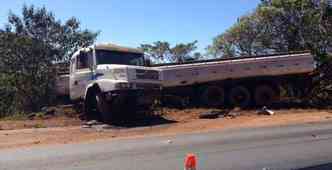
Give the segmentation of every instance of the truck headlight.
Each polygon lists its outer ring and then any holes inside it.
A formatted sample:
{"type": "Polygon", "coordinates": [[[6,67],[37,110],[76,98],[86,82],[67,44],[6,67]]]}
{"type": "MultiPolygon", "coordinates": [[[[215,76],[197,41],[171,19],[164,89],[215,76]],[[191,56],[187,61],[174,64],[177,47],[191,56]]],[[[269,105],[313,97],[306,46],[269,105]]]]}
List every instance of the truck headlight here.
{"type": "Polygon", "coordinates": [[[125,69],[114,69],[113,72],[113,76],[114,74],[115,79],[122,80],[128,79],[127,78],[127,70],[125,69]]]}

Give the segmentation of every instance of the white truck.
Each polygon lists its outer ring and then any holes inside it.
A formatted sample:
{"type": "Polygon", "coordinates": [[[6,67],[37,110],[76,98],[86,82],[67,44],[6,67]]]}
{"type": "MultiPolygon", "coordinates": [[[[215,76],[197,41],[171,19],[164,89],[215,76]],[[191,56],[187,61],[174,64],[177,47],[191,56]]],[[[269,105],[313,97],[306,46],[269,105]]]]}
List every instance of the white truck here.
{"type": "Polygon", "coordinates": [[[72,57],[70,63],[70,74],[58,76],[57,90],[59,94],[64,95],[69,93],[71,100],[76,101],[84,101],[84,109],[87,116],[95,118],[97,116],[105,121],[109,121],[121,111],[139,106],[151,106],[159,96],[162,88],[162,96],[166,96],[166,102],[171,102],[174,98],[169,99],[168,96],[179,96],[199,105],[213,107],[226,106],[232,106],[247,107],[251,105],[255,105],[259,106],[268,105],[277,100],[286,91],[290,91],[294,93],[290,95],[305,96],[312,83],[313,74],[315,69],[314,57],[309,53],[293,53],[261,56],[220,59],[201,61],[197,61],[181,64],[168,64],[151,66],[147,66],[143,52],[137,49],[118,46],[111,44],[101,44],[79,50],[72,57]]]}
{"type": "Polygon", "coordinates": [[[123,47],[111,44],[101,44],[81,49],[74,53],[70,61],[70,75],[62,75],[58,77],[57,90],[60,95],[63,95],[69,92],[70,99],[73,101],[84,101],[84,110],[88,117],[99,118],[105,121],[111,121],[116,116],[128,109],[132,109],[136,106],[141,107],[149,107],[153,104],[161,89],[161,82],[158,69],[145,67],[145,62],[144,53],[138,49],[123,47]]]}
{"type": "Polygon", "coordinates": [[[200,105],[216,107],[225,105],[232,106],[247,107],[253,105],[259,106],[268,105],[279,99],[281,93],[287,91],[282,89],[294,89],[289,91],[296,92],[297,95],[305,95],[311,83],[312,77],[311,75],[315,69],[314,57],[309,53],[293,53],[261,56],[221,59],[193,62],[182,64],[166,64],[153,67],[160,70],[163,88],[163,96],[166,96],[166,102],[170,101],[167,96],[179,96],[200,105]]]}

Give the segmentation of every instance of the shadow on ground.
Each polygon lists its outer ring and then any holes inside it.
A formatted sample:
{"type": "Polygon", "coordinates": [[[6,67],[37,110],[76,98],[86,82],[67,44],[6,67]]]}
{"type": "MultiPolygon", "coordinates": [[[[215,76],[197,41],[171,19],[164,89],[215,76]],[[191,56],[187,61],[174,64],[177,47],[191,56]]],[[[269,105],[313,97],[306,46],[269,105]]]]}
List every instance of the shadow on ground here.
{"type": "Polygon", "coordinates": [[[270,108],[279,110],[280,109],[311,109],[318,108],[313,106],[308,103],[294,100],[284,100],[274,103],[270,106],[269,106],[270,108]]]}
{"type": "MultiPolygon", "coordinates": [[[[179,109],[190,109],[195,108],[216,109],[214,108],[221,109],[228,109],[232,110],[232,109],[236,108],[236,106],[232,106],[228,104],[222,105],[218,107],[212,108],[209,106],[205,106],[200,103],[192,103],[180,97],[176,98],[171,98],[173,99],[166,102],[165,101],[162,103],[162,107],[172,108],[179,109]]],[[[286,109],[322,109],[321,107],[315,106],[307,102],[296,99],[288,99],[284,98],[279,101],[276,102],[266,106],[267,107],[271,109],[279,110],[286,109]]],[[[255,110],[260,109],[264,106],[257,106],[256,107],[254,103],[251,103],[250,105],[244,108],[240,108],[243,110],[255,110]]]]}
{"type": "Polygon", "coordinates": [[[327,164],[315,166],[310,167],[306,168],[298,169],[299,170],[331,170],[332,168],[332,163],[328,163],[330,164],[327,164]]]}
{"type": "Polygon", "coordinates": [[[113,126],[125,128],[147,127],[151,126],[164,125],[174,123],[176,123],[177,122],[173,120],[169,120],[165,118],[160,115],[148,114],[144,114],[137,113],[130,115],[109,123],[110,124],[113,126]]]}

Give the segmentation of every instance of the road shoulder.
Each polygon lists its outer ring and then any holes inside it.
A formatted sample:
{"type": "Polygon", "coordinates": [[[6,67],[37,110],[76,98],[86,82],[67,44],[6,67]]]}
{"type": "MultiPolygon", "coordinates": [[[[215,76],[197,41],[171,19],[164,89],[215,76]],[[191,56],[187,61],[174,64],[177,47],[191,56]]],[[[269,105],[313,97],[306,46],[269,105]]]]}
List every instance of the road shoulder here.
{"type": "Polygon", "coordinates": [[[198,133],[214,131],[219,131],[239,129],[254,128],[303,124],[313,124],[321,122],[332,121],[332,112],[328,110],[303,110],[296,109],[292,110],[278,110],[274,116],[268,116],[258,115],[253,111],[241,111],[239,116],[233,118],[201,119],[193,118],[194,116],[189,117],[188,114],[194,114],[191,112],[187,113],[183,110],[183,117],[175,116],[179,118],[172,117],[172,114],[168,114],[168,120],[176,119],[175,123],[152,126],[144,126],[136,128],[111,128],[107,129],[101,128],[83,128],[80,126],[58,127],[54,128],[37,128],[17,130],[6,130],[0,131],[0,149],[23,148],[36,147],[48,145],[58,145],[76,143],[88,143],[103,140],[110,140],[134,138],[141,138],[149,136],[173,136],[178,134],[191,133],[198,133]]]}

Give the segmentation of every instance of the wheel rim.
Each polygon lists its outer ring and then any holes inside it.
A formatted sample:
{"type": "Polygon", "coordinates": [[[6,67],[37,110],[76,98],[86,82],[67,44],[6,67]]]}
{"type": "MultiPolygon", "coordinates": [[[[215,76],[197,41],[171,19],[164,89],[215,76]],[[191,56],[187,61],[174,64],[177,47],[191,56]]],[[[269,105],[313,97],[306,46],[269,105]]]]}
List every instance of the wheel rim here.
{"type": "Polygon", "coordinates": [[[230,99],[231,105],[241,107],[247,107],[249,105],[251,96],[250,93],[247,88],[240,86],[232,89],[230,93],[230,99]]]}

